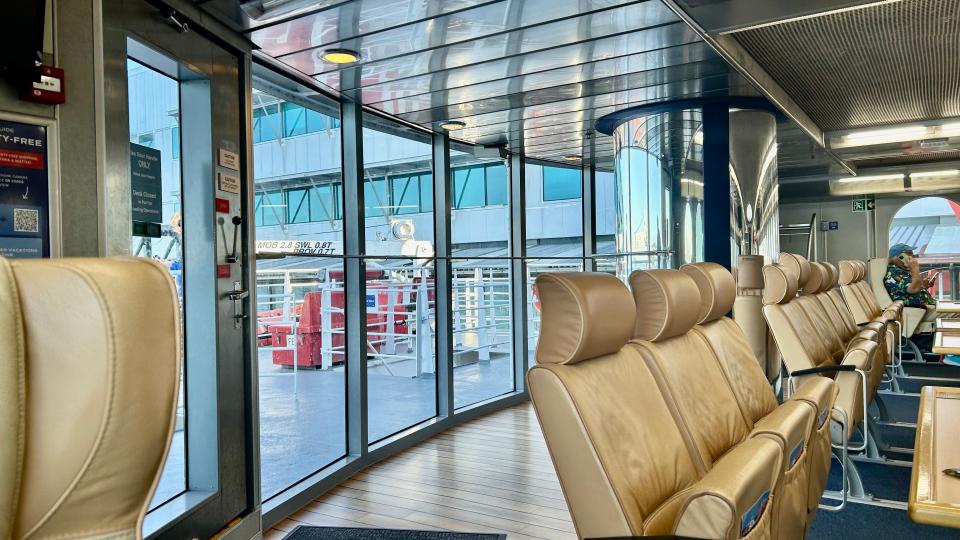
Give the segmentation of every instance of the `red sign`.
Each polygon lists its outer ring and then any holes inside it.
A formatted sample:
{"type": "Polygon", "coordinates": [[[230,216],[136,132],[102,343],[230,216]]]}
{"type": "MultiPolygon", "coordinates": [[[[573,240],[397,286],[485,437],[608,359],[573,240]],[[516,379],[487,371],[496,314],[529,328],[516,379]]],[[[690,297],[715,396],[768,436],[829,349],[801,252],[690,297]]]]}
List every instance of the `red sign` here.
{"type": "Polygon", "coordinates": [[[62,69],[50,66],[41,66],[40,70],[41,76],[40,81],[31,81],[28,87],[24,89],[22,96],[23,100],[47,104],[61,104],[65,102],[65,89],[64,70],[62,69]]]}
{"type": "Polygon", "coordinates": [[[221,213],[230,213],[230,200],[221,198],[215,198],[215,204],[216,212],[221,213]]]}
{"type": "Polygon", "coordinates": [[[217,264],[217,278],[231,278],[231,264],[217,264]]]}
{"type": "Polygon", "coordinates": [[[44,159],[43,155],[38,153],[24,152],[12,150],[0,150],[0,166],[6,166],[20,168],[41,170],[44,169],[44,159]]]}

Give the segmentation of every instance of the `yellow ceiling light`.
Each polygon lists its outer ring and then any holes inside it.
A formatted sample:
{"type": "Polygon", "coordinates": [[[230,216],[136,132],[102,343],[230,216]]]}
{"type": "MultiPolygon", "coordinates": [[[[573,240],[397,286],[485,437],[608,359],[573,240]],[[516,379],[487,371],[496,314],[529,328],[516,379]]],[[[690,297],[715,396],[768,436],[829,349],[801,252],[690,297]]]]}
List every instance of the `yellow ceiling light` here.
{"type": "Polygon", "coordinates": [[[568,154],[563,156],[563,159],[569,161],[577,161],[581,159],[581,156],[576,154],[568,154]]]}
{"type": "Polygon", "coordinates": [[[356,51],[349,49],[329,49],[324,51],[321,57],[323,60],[335,64],[347,64],[356,62],[360,60],[360,54],[356,51]]]}
{"type": "Polygon", "coordinates": [[[446,120],[439,123],[439,127],[447,131],[463,129],[466,125],[466,123],[462,121],[456,120],[446,120]]]}

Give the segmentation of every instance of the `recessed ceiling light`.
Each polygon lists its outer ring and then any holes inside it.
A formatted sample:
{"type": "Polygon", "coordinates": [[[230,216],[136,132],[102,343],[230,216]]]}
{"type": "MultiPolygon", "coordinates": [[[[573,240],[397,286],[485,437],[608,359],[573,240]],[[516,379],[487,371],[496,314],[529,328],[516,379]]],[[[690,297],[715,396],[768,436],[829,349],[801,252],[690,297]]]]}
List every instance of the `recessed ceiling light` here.
{"type": "Polygon", "coordinates": [[[581,159],[580,155],[573,154],[563,155],[563,159],[569,161],[577,161],[581,159]]]}
{"type": "Polygon", "coordinates": [[[349,49],[329,49],[324,51],[321,57],[325,61],[336,64],[347,64],[357,62],[360,58],[360,54],[356,51],[349,49]]]}
{"type": "Polygon", "coordinates": [[[453,130],[457,130],[466,127],[466,123],[462,121],[454,120],[447,120],[439,123],[439,127],[448,131],[453,130]]]}

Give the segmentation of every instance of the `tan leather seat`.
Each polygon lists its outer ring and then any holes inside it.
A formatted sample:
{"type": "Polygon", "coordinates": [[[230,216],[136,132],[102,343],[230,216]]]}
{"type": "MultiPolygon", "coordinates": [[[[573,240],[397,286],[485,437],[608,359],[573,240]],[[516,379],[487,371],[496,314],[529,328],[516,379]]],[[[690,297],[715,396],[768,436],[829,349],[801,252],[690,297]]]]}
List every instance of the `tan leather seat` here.
{"type": "Polygon", "coordinates": [[[781,253],[781,263],[796,274],[806,276],[806,280],[801,285],[803,294],[794,301],[802,307],[817,331],[816,335],[810,339],[818,339],[830,350],[834,364],[840,364],[852,345],[862,338],[872,340],[878,343],[877,352],[871,357],[867,371],[869,375],[868,391],[871,401],[882,381],[887,360],[885,325],[877,322],[878,328],[871,327],[859,330],[852,336],[846,338],[846,325],[842,316],[837,314],[835,309],[829,309],[818,297],[831,286],[831,274],[827,268],[815,262],[809,262],[803,257],[795,254],[781,253]],[[797,270],[802,266],[803,272],[797,270]]]}
{"type": "Polygon", "coordinates": [[[797,275],[780,264],[765,266],[764,314],[780,350],[786,367],[801,389],[807,376],[816,374],[835,378],[839,391],[835,406],[845,412],[847,419],[834,415],[834,419],[840,422],[846,420],[846,430],[839,430],[837,424],[831,424],[832,437],[835,444],[843,444],[853,436],[858,425],[865,419],[870,397],[865,385],[869,384],[867,373],[877,347],[875,342],[859,341],[849,349],[840,365],[835,364],[832,353],[819,337],[817,328],[799,302],[795,302],[797,286],[797,275]]]}
{"type": "Polygon", "coordinates": [[[763,281],[762,270],[764,263],[763,255],[741,255],[738,260],[736,280],[737,293],[733,306],[734,320],[743,331],[753,353],[771,384],[777,381],[781,372],[780,356],[762,313],[762,299],[763,281]]]}
{"type": "Polygon", "coordinates": [[[732,302],[735,286],[732,275],[723,267],[715,263],[698,263],[681,266],[681,270],[693,278],[697,285],[701,296],[701,308],[698,325],[693,329],[703,336],[711,347],[744,415],[752,426],[762,425],[800,403],[804,402],[811,415],[809,442],[810,461],[809,486],[807,492],[807,511],[810,519],[817,508],[824,488],[831,461],[831,440],[828,421],[837,393],[836,385],[832,380],[821,377],[806,384],[784,405],[779,405],[773,391],[752,357],[748,342],[740,328],[734,321],[725,316],[732,302]]]}
{"type": "Polygon", "coordinates": [[[173,431],[179,381],[180,345],[179,304],[173,284],[165,268],[146,259],[112,259],[0,260],[0,326],[7,335],[0,342],[0,356],[4,361],[0,386],[0,538],[108,538],[113,539],[140,538],[143,518],[159,477],[173,431]]]}
{"type": "MultiPolygon", "coordinates": [[[[730,309],[734,294],[732,281],[722,290],[722,297],[703,302],[695,281],[687,274],[678,270],[635,271],[629,279],[638,308],[637,323],[633,341],[656,378],[682,429],[693,443],[695,463],[705,473],[743,441],[757,437],[774,439],[783,454],[784,469],[772,502],[773,513],[777,516],[775,536],[779,538],[803,538],[808,516],[810,456],[809,443],[816,415],[815,407],[806,401],[795,401],[778,407],[767,384],[749,354],[747,346],[742,339],[736,342],[725,341],[719,345],[737,347],[753,368],[739,373],[755,376],[754,381],[767,390],[766,395],[757,391],[757,387],[741,388],[744,403],[740,402],[708,340],[692,326],[702,318],[715,322],[730,309]]],[[[727,320],[732,328],[736,323],[727,320]]]]}
{"type": "MultiPolygon", "coordinates": [[[[756,437],[726,451],[707,472],[686,433],[681,431],[657,381],[638,349],[626,344],[634,331],[636,312],[630,292],[616,277],[605,274],[573,273],[539,275],[536,282],[542,306],[541,330],[536,354],[537,364],[526,374],[529,390],[579,536],[588,537],[673,534],[701,538],[769,538],[773,521],[764,504],[775,490],[782,464],[782,450],[772,438],[756,437]],[[751,509],[760,510],[757,521],[746,522],[751,509]]],[[[675,324],[666,324],[663,330],[667,334],[685,325],[684,332],[695,322],[689,317],[675,324]]]]}

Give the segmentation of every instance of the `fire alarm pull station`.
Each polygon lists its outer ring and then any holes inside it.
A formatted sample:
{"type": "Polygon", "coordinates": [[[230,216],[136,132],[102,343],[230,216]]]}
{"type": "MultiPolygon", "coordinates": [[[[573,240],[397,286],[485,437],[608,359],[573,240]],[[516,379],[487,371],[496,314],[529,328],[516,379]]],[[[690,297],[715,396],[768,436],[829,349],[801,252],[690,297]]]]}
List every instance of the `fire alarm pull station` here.
{"type": "Polygon", "coordinates": [[[65,102],[65,87],[64,70],[59,68],[44,65],[40,67],[40,81],[30,81],[28,87],[24,88],[22,95],[22,100],[46,104],[61,104],[65,102]]]}

